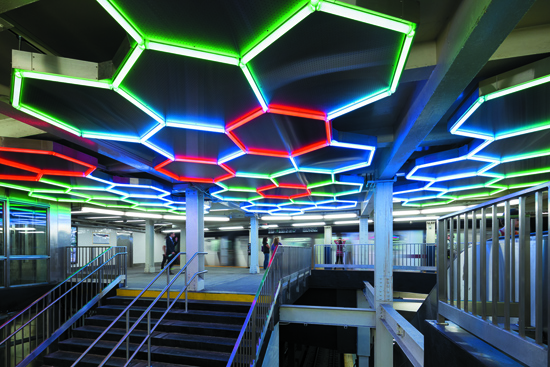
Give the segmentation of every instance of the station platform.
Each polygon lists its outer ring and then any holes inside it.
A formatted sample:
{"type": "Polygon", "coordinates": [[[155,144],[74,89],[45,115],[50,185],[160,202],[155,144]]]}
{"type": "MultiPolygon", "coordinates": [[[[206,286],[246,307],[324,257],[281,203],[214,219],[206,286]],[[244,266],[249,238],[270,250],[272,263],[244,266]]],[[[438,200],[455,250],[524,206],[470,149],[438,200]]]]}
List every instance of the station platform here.
{"type": "MultiPolygon", "coordinates": [[[[208,273],[205,274],[205,289],[199,292],[188,292],[189,299],[234,302],[252,302],[255,294],[260,284],[265,272],[261,269],[259,274],[249,274],[249,268],[233,267],[207,267],[208,273]]],[[[160,266],[157,265],[157,273],[144,273],[142,266],[135,266],[127,270],[128,277],[126,287],[122,287],[117,290],[117,295],[122,296],[135,297],[149,284],[160,271],[160,266]]],[[[147,297],[156,297],[166,285],[166,276],[161,276],[150,288],[145,295],[147,297]]],[[[176,280],[170,293],[171,297],[176,297],[181,290],[184,284],[184,275],[176,280]]],[[[174,267],[172,271],[175,275],[179,268],[174,267]]]]}

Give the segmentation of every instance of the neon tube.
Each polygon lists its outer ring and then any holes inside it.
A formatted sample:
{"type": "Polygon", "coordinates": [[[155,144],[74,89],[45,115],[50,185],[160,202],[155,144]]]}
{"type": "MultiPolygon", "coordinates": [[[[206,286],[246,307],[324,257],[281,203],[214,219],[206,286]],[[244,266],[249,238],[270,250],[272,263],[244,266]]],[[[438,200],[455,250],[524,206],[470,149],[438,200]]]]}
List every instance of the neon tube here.
{"type": "Polygon", "coordinates": [[[550,82],[550,75],[546,75],[546,76],[535,79],[513,86],[497,91],[491,93],[484,96],[486,101],[501,97],[506,95],[537,86],[545,83],[550,82]]]}
{"type": "Polygon", "coordinates": [[[233,130],[260,116],[264,114],[264,110],[261,108],[257,108],[246,115],[234,121],[229,123],[226,127],[226,131],[228,132],[233,130]]]}
{"type": "Polygon", "coordinates": [[[248,68],[249,67],[245,64],[241,63],[240,66],[245,76],[261,106],[263,111],[266,112],[268,109],[266,101],[263,96],[256,82],[248,68]]]}
{"type": "Polygon", "coordinates": [[[115,91],[124,98],[135,106],[137,107],[159,123],[164,126],[165,125],[165,121],[159,116],[143,104],[137,99],[127,92],[122,88],[116,88],[115,91]]]}
{"type": "MultiPolygon", "coordinates": [[[[456,133],[457,131],[468,118],[484,103],[485,99],[485,97],[479,97],[469,109],[454,123],[450,130],[452,134],[456,133]]],[[[460,131],[459,133],[456,134],[460,134],[460,131]]]]}
{"type": "Polygon", "coordinates": [[[144,41],[140,34],[119,12],[110,2],[109,0],[97,0],[100,5],[105,9],[124,30],[139,44],[143,44],[144,41]]]}
{"type": "Polygon", "coordinates": [[[223,127],[219,126],[209,126],[191,122],[168,121],[167,120],[166,125],[166,126],[170,127],[201,131],[219,133],[225,133],[225,129],[223,127]]]}
{"type": "Polygon", "coordinates": [[[22,82],[22,78],[20,72],[16,69],[14,72],[12,96],[12,106],[17,109],[21,108],[20,107],[21,91],[22,82]]]}
{"type": "Polygon", "coordinates": [[[273,105],[269,104],[267,112],[284,115],[300,117],[324,121],[326,120],[326,114],[322,112],[292,107],[283,106],[277,105],[273,105]]]}
{"type": "Polygon", "coordinates": [[[238,66],[239,64],[239,59],[235,57],[217,54],[216,53],[201,51],[193,49],[185,48],[186,47],[168,45],[156,42],[149,41],[145,44],[147,49],[152,50],[185,56],[195,58],[211,61],[233,65],[238,66]]]}
{"type": "Polygon", "coordinates": [[[37,72],[25,71],[21,71],[21,76],[25,78],[40,80],[76,85],[92,87],[104,89],[111,89],[109,82],[100,80],[94,80],[81,78],[71,77],[60,75],[52,74],[37,72]]]}
{"type": "Polygon", "coordinates": [[[141,142],[139,138],[130,136],[119,135],[108,133],[85,132],[82,132],[81,136],[85,138],[95,139],[108,140],[122,141],[124,142],[139,143],[141,142]]]}
{"type": "Polygon", "coordinates": [[[267,36],[242,57],[242,63],[247,64],[256,56],[279,38],[282,36],[304,19],[316,10],[308,4],[301,9],[297,12],[290,18],[267,36]]]}
{"type": "Polygon", "coordinates": [[[118,88],[126,76],[138,59],[142,53],[144,49],[142,45],[137,44],[132,51],[129,57],[125,60],[124,64],[116,76],[112,83],[113,88],[118,88]]]}
{"type": "Polygon", "coordinates": [[[143,141],[142,144],[146,146],[163,156],[173,161],[175,160],[175,158],[173,154],[167,152],[167,151],[160,148],[148,141],[143,141]]]}
{"type": "Polygon", "coordinates": [[[330,120],[352,111],[369,104],[377,101],[391,95],[390,89],[386,89],[376,94],[371,96],[370,96],[339,109],[331,112],[327,114],[327,118],[330,120]]]}
{"type": "Polygon", "coordinates": [[[390,88],[390,93],[392,94],[396,91],[400,78],[405,67],[405,63],[408,57],[411,46],[414,38],[415,32],[411,31],[405,38],[404,44],[401,52],[395,72],[392,81],[390,88]]]}
{"type": "Polygon", "coordinates": [[[318,10],[343,17],[357,21],[377,26],[383,28],[407,34],[414,30],[415,26],[413,23],[405,22],[396,18],[390,17],[386,15],[358,7],[354,7],[341,3],[332,3],[325,1],[319,1],[318,10]]]}
{"type": "Polygon", "coordinates": [[[28,107],[20,106],[19,110],[32,116],[36,118],[44,121],[54,126],[78,136],[81,136],[81,132],[80,130],[62,122],[49,117],[28,107]]]}

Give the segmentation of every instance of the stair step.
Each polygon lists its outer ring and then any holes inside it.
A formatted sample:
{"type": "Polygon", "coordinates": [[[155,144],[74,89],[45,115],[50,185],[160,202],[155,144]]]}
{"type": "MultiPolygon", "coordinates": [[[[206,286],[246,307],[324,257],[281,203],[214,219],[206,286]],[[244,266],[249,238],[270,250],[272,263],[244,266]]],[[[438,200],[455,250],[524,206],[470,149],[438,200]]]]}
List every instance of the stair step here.
{"type": "MultiPolygon", "coordinates": [[[[160,345],[176,347],[181,347],[189,349],[196,349],[231,353],[236,342],[236,338],[230,338],[215,336],[210,336],[154,331],[150,342],[154,345],[160,345]]],[[[73,336],[79,338],[91,339],[95,340],[105,329],[105,327],[86,325],[73,330],[73,336]]],[[[126,333],[126,329],[112,328],[101,340],[118,341],[126,333]]],[[[134,330],[130,337],[130,342],[136,343],[140,343],[146,335],[146,330],[134,330]]]]}
{"type": "MultiPolygon", "coordinates": [[[[234,324],[242,325],[246,317],[247,313],[242,313],[219,311],[190,310],[186,313],[184,309],[175,308],[175,305],[165,317],[165,320],[190,320],[206,322],[212,322],[234,324]]],[[[98,314],[118,316],[127,306],[123,305],[105,305],[97,308],[96,310],[98,314]]],[[[130,317],[140,317],[147,308],[146,306],[132,306],[130,310],[130,317]]],[[[160,317],[166,310],[166,308],[160,307],[154,307],[152,310],[152,317],[160,317]]],[[[164,307],[165,302],[161,303],[164,307]]]]}
{"type": "MultiPolygon", "coordinates": [[[[247,313],[251,305],[250,303],[236,302],[208,301],[202,300],[188,300],[188,309],[191,310],[217,311],[228,312],[247,313]]],[[[135,299],[131,297],[115,296],[107,298],[103,302],[104,305],[122,305],[126,306],[135,299]]],[[[136,306],[143,306],[148,307],[153,299],[154,298],[148,298],[142,297],[133,304],[136,306]]],[[[179,299],[178,303],[181,309],[184,309],[185,300],[179,299]]]]}
{"type": "MultiPolygon", "coordinates": [[[[157,331],[172,332],[179,332],[189,334],[209,335],[233,338],[237,338],[242,327],[242,325],[227,324],[221,323],[213,323],[173,320],[163,320],[156,328],[157,331]]],[[[86,325],[103,326],[109,326],[116,317],[111,315],[94,315],[86,319],[86,325]]],[[[126,323],[125,318],[121,318],[115,323],[114,327],[119,328],[126,328],[126,323]]],[[[147,324],[145,317],[140,323],[136,329],[146,330],[147,324]]],[[[130,325],[133,325],[138,318],[130,317],[130,325]]],[[[159,320],[151,318],[151,327],[159,320]]]]}
{"type": "MultiPolygon", "coordinates": [[[[167,346],[163,346],[151,345],[151,360],[166,363],[184,363],[196,365],[225,366],[229,358],[230,353],[197,350],[167,346]]],[[[89,339],[75,338],[72,338],[59,342],[59,348],[64,351],[76,352],[83,353],[91,344],[93,340],[89,339]]],[[[101,340],[92,348],[91,353],[105,356],[118,344],[114,341],[101,340]]],[[[114,356],[124,358],[126,351],[126,343],[122,343],[115,352],[114,356]]],[[[147,360],[147,347],[145,344],[139,351],[136,357],[142,360],[147,360]]],[[[135,343],[130,343],[130,354],[133,354],[140,344],[135,343]]]]}
{"type": "MultiPolygon", "coordinates": [[[[70,366],[77,360],[81,353],[65,351],[57,351],[44,357],[44,361],[45,365],[42,367],[48,367],[52,366],[59,367],[66,367],[70,366]]],[[[83,358],[79,364],[79,366],[88,367],[97,367],[101,362],[105,356],[89,354],[83,358]]],[[[117,367],[124,366],[126,362],[126,358],[112,357],[106,364],[106,366],[113,367],[117,367]]],[[[156,362],[152,363],[152,367],[168,367],[176,365],[183,367],[195,367],[197,366],[181,364],[175,362],[171,363],[156,362]]],[[[131,367],[147,367],[147,360],[133,360],[130,364],[131,367]]]]}

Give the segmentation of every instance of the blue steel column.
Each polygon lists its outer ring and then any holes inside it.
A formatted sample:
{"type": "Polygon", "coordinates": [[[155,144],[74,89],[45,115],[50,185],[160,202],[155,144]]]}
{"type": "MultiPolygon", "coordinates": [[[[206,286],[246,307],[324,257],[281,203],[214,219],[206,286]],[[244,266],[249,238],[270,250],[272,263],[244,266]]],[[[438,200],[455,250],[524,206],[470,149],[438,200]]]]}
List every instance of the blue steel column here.
{"type": "Polygon", "coordinates": [[[250,243],[251,247],[250,264],[250,273],[255,274],[259,273],[259,243],[258,238],[259,240],[258,225],[258,217],[254,216],[250,218],[250,243]]]}
{"type": "Polygon", "coordinates": [[[155,273],[154,256],[154,223],[152,219],[147,219],[145,227],[145,266],[144,273],[155,273]]]}
{"type": "MultiPolygon", "coordinates": [[[[194,188],[186,188],[186,245],[187,259],[190,259],[195,253],[204,251],[204,193],[194,188]]],[[[196,272],[204,270],[204,256],[197,256],[187,268],[187,278],[190,279],[196,272]]],[[[189,287],[189,291],[199,291],[204,289],[204,278],[199,274],[191,283],[189,287]]]]}
{"type": "Polygon", "coordinates": [[[376,331],[374,343],[374,362],[375,367],[393,366],[393,338],[383,323],[381,304],[393,304],[393,246],[392,242],[393,234],[393,204],[392,200],[393,186],[393,181],[381,181],[376,183],[374,195],[374,222],[375,244],[375,262],[374,281],[376,316],[376,331]]]}

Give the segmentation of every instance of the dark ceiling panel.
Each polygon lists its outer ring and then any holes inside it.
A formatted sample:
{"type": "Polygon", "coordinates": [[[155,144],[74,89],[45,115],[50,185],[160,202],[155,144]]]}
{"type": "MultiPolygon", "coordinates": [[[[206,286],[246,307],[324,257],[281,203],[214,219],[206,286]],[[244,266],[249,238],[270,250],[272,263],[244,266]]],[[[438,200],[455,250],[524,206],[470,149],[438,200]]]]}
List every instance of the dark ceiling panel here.
{"type": "Polygon", "coordinates": [[[124,31],[95,0],[49,0],[39,1],[13,10],[1,15],[14,24],[16,32],[19,27],[36,40],[54,50],[59,56],[94,62],[110,61],[126,36],[124,31]]]}
{"type": "Polygon", "coordinates": [[[400,33],[326,13],[316,12],[306,18],[253,59],[249,64],[254,75],[268,103],[311,109],[327,113],[338,109],[389,87],[404,36],[400,33]]]}
{"type": "Polygon", "coordinates": [[[241,69],[237,66],[155,51],[144,51],[123,81],[122,86],[157,113],[168,121],[183,122],[223,128],[225,124],[246,114],[260,106],[241,69]]]}

